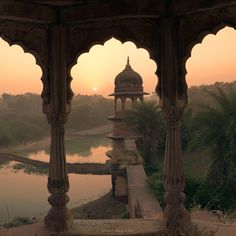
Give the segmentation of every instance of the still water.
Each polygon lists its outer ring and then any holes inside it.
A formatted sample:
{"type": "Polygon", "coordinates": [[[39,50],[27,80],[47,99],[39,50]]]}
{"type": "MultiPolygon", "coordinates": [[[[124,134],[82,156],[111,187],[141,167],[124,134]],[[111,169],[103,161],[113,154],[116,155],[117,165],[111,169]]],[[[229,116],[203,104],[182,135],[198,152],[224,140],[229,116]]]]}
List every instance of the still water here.
{"type": "MultiPolygon", "coordinates": [[[[66,159],[68,163],[82,163],[86,162],[93,163],[104,163],[109,159],[105,154],[105,152],[109,150],[111,147],[110,148],[110,143],[108,139],[102,136],[81,136],[76,139],[71,140],[67,140],[65,143],[66,151],[66,159]]],[[[42,149],[44,150],[39,150],[35,152],[28,153],[24,153],[24,155],[28,156],[28,158],[35,160],[41,160],[39,161],[49,162],[49,149],[42,149]]]]}
{"type": "MultiPolygon", "coordinates": [[[[34,173],[29,174],[22,170],[13,169],[17,162],[12,161],[0,165],[0,220],[7,220],[16,216],[22,216],[35,217],[42,216],[49,210],[49,204],[46,202],[49,195],[47,188],[47,175],[41,175],[34,173]]],[[[111,176],[69,174],[70,188],[69,192],[70,202],[68,205],[70,208],[75,207],[95,199],[107,192],[111,189],[111,176]]],[[[109,144],[105,138],[93,137],[81,138],[79,140],[67,141],[70,143],[66,143],[67,153],[67,160],[72,163],[79,162],[97,162],[101,163],[106,161],[105,152],[110,149],[109,144]]],[[[29,158],[45,161],[49,160],[48,150],[39,150],[36,152],[27,154],[29,158]]]]}

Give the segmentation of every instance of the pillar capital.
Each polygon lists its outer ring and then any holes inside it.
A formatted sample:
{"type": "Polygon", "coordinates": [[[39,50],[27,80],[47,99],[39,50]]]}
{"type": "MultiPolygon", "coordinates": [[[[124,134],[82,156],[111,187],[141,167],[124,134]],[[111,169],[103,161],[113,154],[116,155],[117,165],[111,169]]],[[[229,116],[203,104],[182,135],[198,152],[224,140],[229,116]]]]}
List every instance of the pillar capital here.
{"type": "Polygon", "coordinates": [[[47,119],[49,124],[53,126],[64,126],[64,125],[67,121],[69,113],[67,112],[55,111],[51,111],[47,113],[46,112],[47,119]]]}
{"type": "Polygon", "coordinates": [[[186,100],[182,100],[182,99],[175,100],[175,103],[172,103],[169,99],[165,98],[163,98],[160,100],[160,104],[162,111],[164,117],[167,122],[167,123],[171,123],[175,121],[180,121],[181,118],[186,105],[186,100]]]}

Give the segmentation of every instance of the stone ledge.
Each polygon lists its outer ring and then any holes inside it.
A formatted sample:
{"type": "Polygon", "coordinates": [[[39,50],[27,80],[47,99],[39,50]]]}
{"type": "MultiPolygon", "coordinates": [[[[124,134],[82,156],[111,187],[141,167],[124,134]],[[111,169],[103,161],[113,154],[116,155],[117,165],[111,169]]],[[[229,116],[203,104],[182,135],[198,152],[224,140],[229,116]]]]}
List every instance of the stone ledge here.
{"type": "MultiPolygon", "coordinates": [[[[128,220],[122,219],[120,220],[80,220],[76,221],[69,235],[72,236],[91,236],[96,235],[101,236],[126,235],[159,235],[157,234],[161,229],[162,224],[160,221],[154,220],[134,219],[128,220]]],[[[66,233],[65,236],[67,235],[66,233]]]]}
{"type": "MultiPolygon", "coordinates": [[[[159,220],[137,219],[123,219],[119,220],[74,220],[72,229],[68,232],[58,234],[58,233],[49,231],[42,222],[29,225],[26,225],[9,229],[0,229],[0,236],[109,236],[125,236],[129,235],[136,236],[163,236],[162,226],[162,222],[159,220]]],[[[213,235],[220,236],[236,236],[236,224],[226,224],[211,222],[204,220],[199,220],[195,219],[191,222],[196,225],[199,230],[205,232],[217,232],[213,235]]]]}
{"type": "Polygon", "coordinates": [[[144,236],[154,235],[159,236],[158,232],[160,232],[162,227],[161,221],[153,220],[137,219],[125,220],[127,219],[115,220],[111,220],[74,220],[72,229],[68,232],[58,234],[54,232],[47,230],[45,226],[42,222],[30,225],[28,225],[7,229],[0,230],[0,236],[60,236],[106,236],[127,236],[125,235],[139,236],[143,235],[144,236]]]}

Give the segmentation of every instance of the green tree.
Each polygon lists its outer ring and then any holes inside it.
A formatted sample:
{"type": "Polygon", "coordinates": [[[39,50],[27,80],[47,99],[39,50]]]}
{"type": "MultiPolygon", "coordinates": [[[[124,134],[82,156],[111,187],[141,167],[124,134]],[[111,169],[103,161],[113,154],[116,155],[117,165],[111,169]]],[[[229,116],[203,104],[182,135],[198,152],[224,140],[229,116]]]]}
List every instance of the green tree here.
{"type": "Polygon", "coordinates": [[[236,91],[232,88],[226,93],[219,87],[217,92],[211,91],[206,92],[212,97],[215,102],[215,105],[208,106],[206,105],[202,106],[202,111],[196,114],[194,119],[192,128],[194,131],[192,142],[192,148],[200,147],[204,147],[211,148],[212,163],[207,176],[207,182],[210,186],[220,188],[222,187],[236,177],[236,116],[236,91]]]}
{"type": "Polygon", "coordinates": [[[143,144],[140,149],[142,155],[145,162],[146,167],[149,168],[153,165],[158,156],[162,157],[164,150],[165,131],[164,127],[164,123],[162,118],[161,111],[159,107],[156,102],[152,101],[147,101],[149,102],[138,103],[133,110],[126,113],[126,121],[128,125],[132,126],[135,131],[142,135],[143,144]]]}

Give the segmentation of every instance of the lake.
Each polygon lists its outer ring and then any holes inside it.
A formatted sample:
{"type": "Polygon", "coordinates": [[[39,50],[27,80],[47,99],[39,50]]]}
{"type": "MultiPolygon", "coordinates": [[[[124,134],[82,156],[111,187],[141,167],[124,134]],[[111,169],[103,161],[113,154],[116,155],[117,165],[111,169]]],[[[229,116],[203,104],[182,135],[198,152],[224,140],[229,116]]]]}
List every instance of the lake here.
{"type": "MultiPolygon", "coordinates": [[[[50,207],[47,201],[49,194],[47,188],[47,175],[40,175],[36,173],[27,173],[23,170],[19,170],[13,169],[17,162],[11,161],[0,165],[0,187],[1,191],[0,196],[0,220],[7,220],[16,216],[21,216],[36,217],[45,215],[49,208],[50,207]]],[[[89,175],[69,174],[70,188],[69,192],[70,202],[67,206],[70,208],[81,205],[97,198],[107,192],[111,189],[111,177],[108,175],[89,175]]],[[[110,149],[110,143],[106,138],[98,136],[87,136],[81,137],[75,140],[66,141],[67,161],[71,163],[80,162],[90,162],[105,163],[108,158],[105,156],[105,152],[110,149]]],[[[41,150],[31,153],[23,153],[28,157],[36,160],[49,161],[49,149],[45,150],[41,150]]]]}

